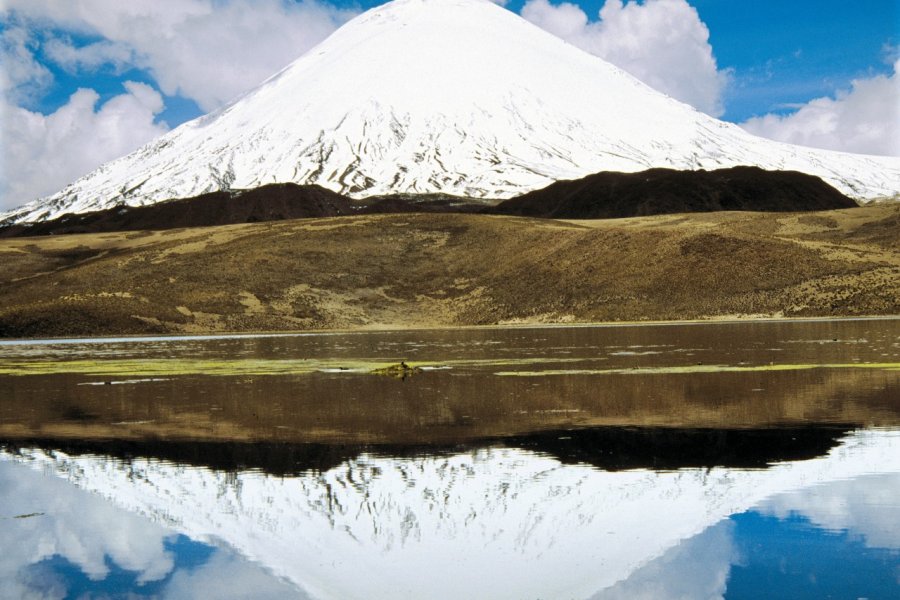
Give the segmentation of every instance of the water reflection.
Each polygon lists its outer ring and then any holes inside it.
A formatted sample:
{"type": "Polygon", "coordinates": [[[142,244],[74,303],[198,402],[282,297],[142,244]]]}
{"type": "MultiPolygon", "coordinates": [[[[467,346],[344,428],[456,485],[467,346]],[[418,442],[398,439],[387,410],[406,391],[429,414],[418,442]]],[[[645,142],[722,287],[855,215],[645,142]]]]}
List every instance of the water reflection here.
{"type": "Polygon", "coordinates": [[[247,560],[213,536],[192,540],[169,527],[165,518],[158,515],[148,518],[120,507],[96,494],[85,491],[65,480],[11,461],[0,461],[0,544],[0,599],[48,598],[149,597],[168,599],[208,597],[223,598],[281,598],[304,597],[290,584],[274,576],[260,565],[247,560]]]}
{"type": "Polygon", "coordinates": [[[786,597],[891,597],[897,587],[900,473],[900,320],[514,329],[188,338],[147,338],[0,344],[0,597],[144,597],[476,598],[760,598],[783,590],[786,597]],[[371,375],[361,366],[403,361],[442,367],[401,380],[371,375]]]}
{"type": "MultiPolygon", "coordinates": [[[[402,457],[362,453],[324,470],[280,477],[257,470],[224,471],[149,457],[118,458],[93,454],[70,454],[49,448],[20,448],[4,451],[3,490],[21,486],[23,466],[58,477],[6,495],[18,499],[13,512],[41,512],[45,515],[13,522],[38,524],[49,515],[62,539],[80,539],[81,553],[50,545],[91,577],[104,573],[103,556],[151,581],[174,569],[163,523],[193,540],[220,540],[313,598],[486,598],[691,597],[752,596],[753,584],[768,560],[758,552],[803,518],[805,541],[841,531],[846,541],[872,550],[856,557],[880,574],[865,585],[873,598],[893,589],[898,545],[896,518],[900,488],[900,431],[858,430],[839,437],[823,455],[751,469],[719,466],[670,470],[634,469],[608,472],[583,463],[567,464],[548,454],[515,447],[487,446],[459,452],[402,457]],[[90,504],[101,500],[82,491],[84,507],[63,508],[62,479],[122,507],[121,546],[106,541],[99,515],[92,521],[90,504]],[[149,524],[133,515],[146,515],[149,524]]],[[[7,567],[22,582],[22,572],[49,554],[35,555],[33,541],[29,550],[7,567]]],[[[29,543],[4,539],[4,547],[29,547],[29,543]]],[[[831,568],[812,557],[804,568],[831,568]]],[[[825,562],[838,556],[820,542],[825,562]]]]}
{"type": "Polygon", "coordinates": [[[650,327],[393,332],[288,337],[132,340],[127,342],[5,345],[0,350],[0,436],[99,439],[172,439],[309,443],[451,444],[494,437],[603,425],[652,427],[757,428],[827,423],[860,426],[896,426],[900,418],[900,320],[829,323],[783,323],[650,327]],[[342,369],[340,365],[378,364],[403,359],[448,367],[425,372],[403,381],[342,369]]]}
{"type": "Polygon", "coordinates": [[[401,445],[397,444],[338,444],[277,442],[148,440],[23,438],[0,441],[0,446],[19,447],[47,447],[71,455],[96,454],[126,460],[136,457],[150,457],[186,465],[204,466],[221,471],[257,470],[272,475],[287,476],[326,471],[361,455],[392,458],[416,458],[426,456],[446,456],[492,448],[521,449],[568,464],[584,464],[610,471],[633,469],[672,470],[690,468],[730,467],[763,468],[773,463],[814,458],[826,454],[851,430],[852,426],[813,425],[762,429],[687,429],[656,427],[604,427],[548,431],[512,436],[461,441],[454,444],[401,445]]]}

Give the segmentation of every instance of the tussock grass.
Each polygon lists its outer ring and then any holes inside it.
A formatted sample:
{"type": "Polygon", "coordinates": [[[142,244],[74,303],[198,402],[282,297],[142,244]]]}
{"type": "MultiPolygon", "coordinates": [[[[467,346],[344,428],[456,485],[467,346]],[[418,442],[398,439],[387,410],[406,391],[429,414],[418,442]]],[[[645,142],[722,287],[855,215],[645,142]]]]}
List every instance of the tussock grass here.
{"type": "Polygon", "coordinates": [[[672,320],[751,316],[790,317],[900,314],[900,205],[882,204],[859,208],[815,213],[712,213],[594,221],[563,221],[461,214],[411,214],[340,217],[151,232],[130,232],[0,240],[0,336],[19,337],[229,331],[267,331],[336,328],[387,328],[528,323],[672,320]]]}

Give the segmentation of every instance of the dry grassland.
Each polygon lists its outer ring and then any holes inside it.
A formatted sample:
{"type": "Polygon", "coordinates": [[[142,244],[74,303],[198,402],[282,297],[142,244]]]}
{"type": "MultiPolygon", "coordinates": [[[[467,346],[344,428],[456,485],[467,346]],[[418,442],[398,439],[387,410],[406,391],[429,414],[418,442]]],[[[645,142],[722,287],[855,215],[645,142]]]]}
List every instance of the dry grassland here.
{"type": "Polygon", "coordinates": [[[711,213],[594,221],[562,221],[456,214],[395,214],[298,220],[152,232],[125,232],[0,240],[0,336],[13,337],[192,332],[421,327],[527,323],[661,320],[766,316],[778,317],[900,314],[900,204],[882,204],[859,208],[812,213],[711,213]]]}

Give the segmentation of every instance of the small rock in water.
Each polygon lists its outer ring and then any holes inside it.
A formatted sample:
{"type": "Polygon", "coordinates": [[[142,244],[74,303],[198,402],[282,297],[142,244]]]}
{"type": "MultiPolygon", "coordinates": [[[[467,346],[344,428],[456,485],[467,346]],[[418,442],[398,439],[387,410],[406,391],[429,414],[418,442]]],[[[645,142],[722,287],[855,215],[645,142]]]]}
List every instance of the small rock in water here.
{"type": "Polygon", "coordinates": [[[383,368],[370,371],[373,374],[382,375],[401,379],[405,380],[408,377],[422,372],[421,368],[408,365],[405,361],[401,361],[401,363],[383,368]]]}

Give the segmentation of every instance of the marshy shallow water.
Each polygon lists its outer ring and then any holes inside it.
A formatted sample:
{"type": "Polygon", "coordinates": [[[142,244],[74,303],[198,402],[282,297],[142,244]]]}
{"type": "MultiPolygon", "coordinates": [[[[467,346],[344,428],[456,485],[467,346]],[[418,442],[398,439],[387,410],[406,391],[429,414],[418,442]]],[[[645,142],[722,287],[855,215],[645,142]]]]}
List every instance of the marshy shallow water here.
{"type": "Polygon", "coordinates": [[[896,597],[900,572],[900,340],[900,319],[577,327],[515,328],[321,334],[0,342],[0,597],[181,597],[437,598],[896,597]],[[403,361],[411,367],[406,378],[373,373],[403,361]]]}

